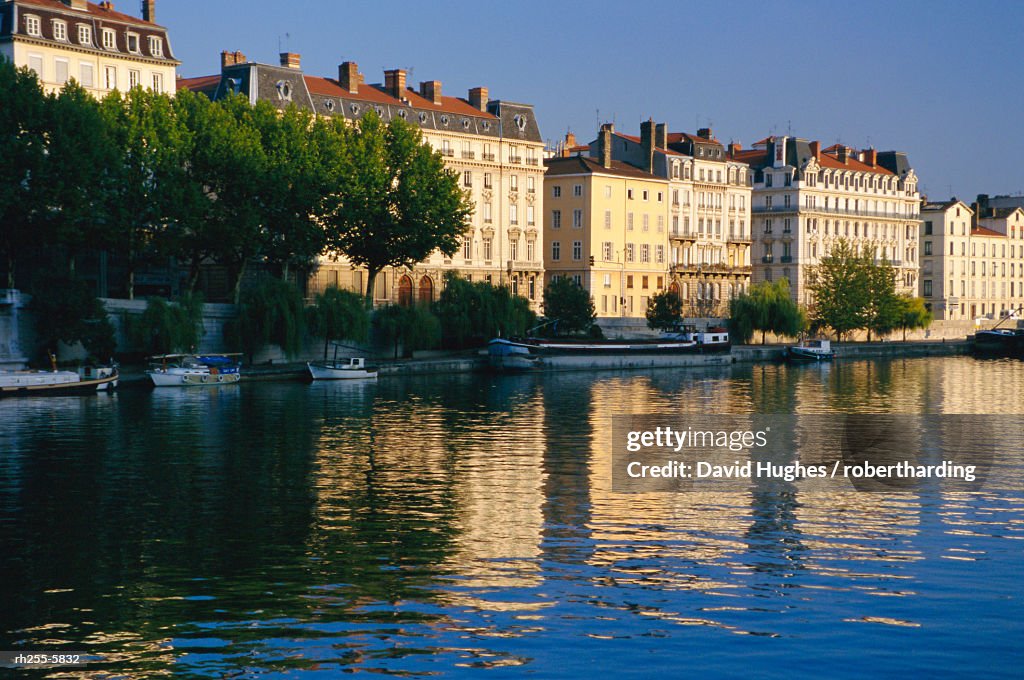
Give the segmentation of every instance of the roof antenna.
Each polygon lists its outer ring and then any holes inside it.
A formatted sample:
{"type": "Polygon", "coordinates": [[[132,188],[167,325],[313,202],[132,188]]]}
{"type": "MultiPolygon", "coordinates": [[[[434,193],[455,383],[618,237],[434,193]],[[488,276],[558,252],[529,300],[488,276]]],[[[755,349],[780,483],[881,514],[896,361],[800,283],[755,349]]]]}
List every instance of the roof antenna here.
{"type": "Polygon", "coordinates": [[[787,135],[790,136],[792,135],[791,122],[791,120],[787,120],[787,135]]]}
{"type": "Polygon", "coordinates": [[[284,49],[282,49],[282,40],[280,34],[278,37],[278,51],[279,53],[283,52],[287,50],[289,45],[288,45],[290,38],[290,33],[285,32],[284,37],[284,49]]]}

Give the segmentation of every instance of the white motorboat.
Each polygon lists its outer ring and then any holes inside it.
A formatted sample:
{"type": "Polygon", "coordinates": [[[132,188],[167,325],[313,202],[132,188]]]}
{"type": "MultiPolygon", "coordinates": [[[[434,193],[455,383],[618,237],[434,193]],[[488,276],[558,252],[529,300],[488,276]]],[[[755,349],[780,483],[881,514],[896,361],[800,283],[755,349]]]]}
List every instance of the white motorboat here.
{"type": "Polygon", "coordinates": [[[200,386],[238,383],[241,377],[239,360],[239,354],[169,354],[150,357],[153,366],[146,371],[155,386],[162,387],[200,386]]]}
{"type": "Polygon", "coordinates": [[[313,380],[342,380],[351,379],[376,380],[378,371],[376,367],[366,367],[364,358],[340,358],[336,357],[332,360],[324,361],[307,362],[307,366],[313,380]]]}
{"type": "Polygon", "coordinates": [[[835,357],[835,352],[831,350],[830,344],[830,340],[806,340],[795,346],[791,346],[787,348],[787,358],[790,362],[799,363],[806,363],[828,361],[832,361],[835,357]]]}
{"type": "Polygon", "coordinates": [[[36,370],[14,371],[0,371],[0,396],[17,396],[86,394],[112,390],[117,386],[119,375],[116,367],[110,366],[97,367],[85,366],[74,371],[60,370],[44,371],[36,370]]]}

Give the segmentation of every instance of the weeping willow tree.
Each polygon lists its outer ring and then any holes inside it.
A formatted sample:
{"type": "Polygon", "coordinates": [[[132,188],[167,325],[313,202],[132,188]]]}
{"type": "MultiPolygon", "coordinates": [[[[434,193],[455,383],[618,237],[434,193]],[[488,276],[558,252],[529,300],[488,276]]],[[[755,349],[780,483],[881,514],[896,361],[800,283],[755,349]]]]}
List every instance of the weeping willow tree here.
{"type": "Polygon", "coordinates": [[[227,340],[231,344],[241,348],[251,362],[256,352],[268,344],[277,344],[287,356],[293,357],[300,352],[306,328],[306,316],[302,294],[293,283],[274,278],[264,280],[257,286],[241,295],[236,319],[226,327],[227,340]]]}
{"type": "Polygon", "coordinates": [[[161,354],[194,350],[203,334],[202,327],[203,299],[201,293],[186,293],[174,301],[169,303],[162,298],[153,297],[148,300],[146,309],[138,320],[131,325],[131,333],[134,344],[148,354],[161,354]]]}
{"type": "Polygon", "coordinates": [[[360,342],[367,340],[369,325],[369,315],[362,294],[340,289],[336,287],[329,287],[322,293],[316,295],[313,306],[309,308],[309,327],[312,334],[324,337],[324,358],[326,359],[330,340],[349,340],[360,342]]]}

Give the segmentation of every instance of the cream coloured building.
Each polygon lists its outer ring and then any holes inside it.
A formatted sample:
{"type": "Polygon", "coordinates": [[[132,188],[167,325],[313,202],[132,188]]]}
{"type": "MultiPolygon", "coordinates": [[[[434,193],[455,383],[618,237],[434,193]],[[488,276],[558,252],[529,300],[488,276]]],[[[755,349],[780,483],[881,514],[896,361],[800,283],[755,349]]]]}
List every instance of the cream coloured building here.
{"type": "Polygon", "coordinates": [[[645,317],[648,298],[669,286],[669,246],[668,227],[670,188],[668,180],[624,162],[612,160],[613,127],[605,124],[599,134],[596,156],[572,155],[548,159],[544,187],[546,202],[544,233],[544,264],[547,282],[559,277],[571,278],[590,292],[598,318],[645,317]]]}
{"type": "Polygon", "coordinates": [[[84,0],[8,0],[0,5],[0,56],[20,67],[26,67],[36,72],[46,92],[60,90],[71,79],[98,98],[115,89],[123,91],[139,86],[159,92],[174,93],[176,88],[176,69],[180,62],[174,58],[166,29],[155,23],[155,0],[145,0],[142,4],[142,17],[138,18],[116,11],[112,2],[91,3],[84,0]]]}
{"type": "MultiPolygon", "coordinates": [[[[291,103],[322,116],[341,116],[353,121],[373,110],[386,122],[398,117],[420,128],[425,140],[441,153],[449,167],[456,172],[475,207],[461,250],[449,258],[437,253],[412,268],[392,268],[377,275],[374,296],[376,302],[434,301],[438,296],[445,272],[455,272],[466,278],[510,287],[513,292],[529,299],[535,308],[541,302],[543,281],[543,223],[544,145],[532,105],[490,99],[487,87],[472,87],[464,98],[443,94],[441,81],[422,81],[416,89],[407,86],[407,72],[401,69],[385,70],[382,84],[368,84],[354,61],[339,64],[337,77],[310,76],[302,73],[300,54],[282,52],[279,66],[250,62],[241,52],[222,52],[220,74],[181,80],[178,87],[204,92],[214,100],[232,92],[246,95],[252,103],[263,99],[282,109],[291,103]]],[[[365,273],[342,260],[323,258],[309,285],[310,294],[332,285],[364,292],[365,273]]]]}
{"type": "Polygon", "coordinates": [[[794,300],[807,306],[813,303],[807,279],[812,269],[840,238],[852,243],[858,249],[873,249],[877,258],[890,261],[898,270],[897,291],[917,295],[919,280],[918,253],[921,218],[917,178],[904,153],[895,151],[879,152],[873,149],[857,151],[840,144],[822,150],[819,143],[787,136],[763,138],[750,150],[742,150],[738,144],[729,145],[729,157],[749,164],[753,172],[753,282],[788,278],[794,300]]]}
{"type": "Polygon", "coordinates": [[[975,319],[998,320],[1016,312],[1017,317],[1024,316],[1021,309],[1024,304],[1024,209],[1017,207],[991,207],[982,197],[970,207],[955,198],[944,202],[927,203],[922,207],[921,256],[921,295],[930,306],[936,319],[975,319]]]}
{"type": "MultiPolygon", "coordinates": [[[[640,138],[615,131],[612,125],[611,157],[669,181],[669,208],[667,219],[669,230],[669,267],[667,285],[683,299],[685,316],[721,316],[727,313],[728,300],[749,287],[751,271],[750,252],[750,170],[746,164],[730,159],[722,145],[706,127],[695,134],[668,131],[668,126],[649,120],[641,124],[640,138]]],[[[589,156],[599,156],[598,139],[588,147],[589,156]]]]}

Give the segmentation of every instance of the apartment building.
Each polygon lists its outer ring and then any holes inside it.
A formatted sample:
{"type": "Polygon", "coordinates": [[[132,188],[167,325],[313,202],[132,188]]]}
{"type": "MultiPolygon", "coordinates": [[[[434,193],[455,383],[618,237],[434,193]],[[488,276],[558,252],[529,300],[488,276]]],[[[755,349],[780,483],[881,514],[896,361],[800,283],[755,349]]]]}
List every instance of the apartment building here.
{"type": "MultiPolygon", "coordinates": [[[[455,272],[468,279],[506,286],[538,307],[542,298],[543,268],[543,224],[544,144],[532,105],[491,99],[487,87],[473,87],[464,98],[443,94],[441,80],[422,81],[416,89],[408,86],[405,69],[384,70],[382,83],[369,85],[355,62],[340,63],[336,78],[303,74],[300,54],[282,52],[278,66],[251,62],[240,52],[222,52],[220,74],[181,80],[178,86],[206,93],[212,100],[234,93],[246,95],[253,102],[265,100],[282,109],[292,104],[322,116],[340,116],[353,121],[373,110],[386,122],[399,118],[416,126],[458,175],[475,208],[460,251],[451,257],[436,253],[412,268],[390,268],[376,277],[374,301],[410,304],[413,300],[428,302],[437,298],[446,272],[455,272]]],[[[308,287],[311,293],[332,285],[365,292],[365,273],[341,259],[324,258],[308,287]]]]}
{"type": "Polygon", "coordinates": [[[180,63],[174,56],[166,29],[156,23],[155,0],[143,0],[141,19],[114,10],[114,2],[107,1],[96,4],[82,0],[8,0],[0,5],[0,56],[19,67],[27,67],[36,72],[46,92],[59,91],[70,79],[75,81],[98,99],[113,90],[126,91],[136,86],[173,94],[176,87],[176,69],[180,63]]]}
{"type": "Polygon", "coordinates": [[[877,259],[889,261],[898,271],[897,291],[917,295],[919,281],[918,254],[921,219],[917,177],[904,152],[869,149],[857,151],[839,143],[823,150],[820,143],[787,136],[772,136],[755,143],[750,151],[731,143],[728,157],[748,164],[753,172],[753,282],[788,278],[794,299],[801,304],[814,304],[807,280],[812,270],[840,238],[860,249],[872,249],[877,259]]]}

